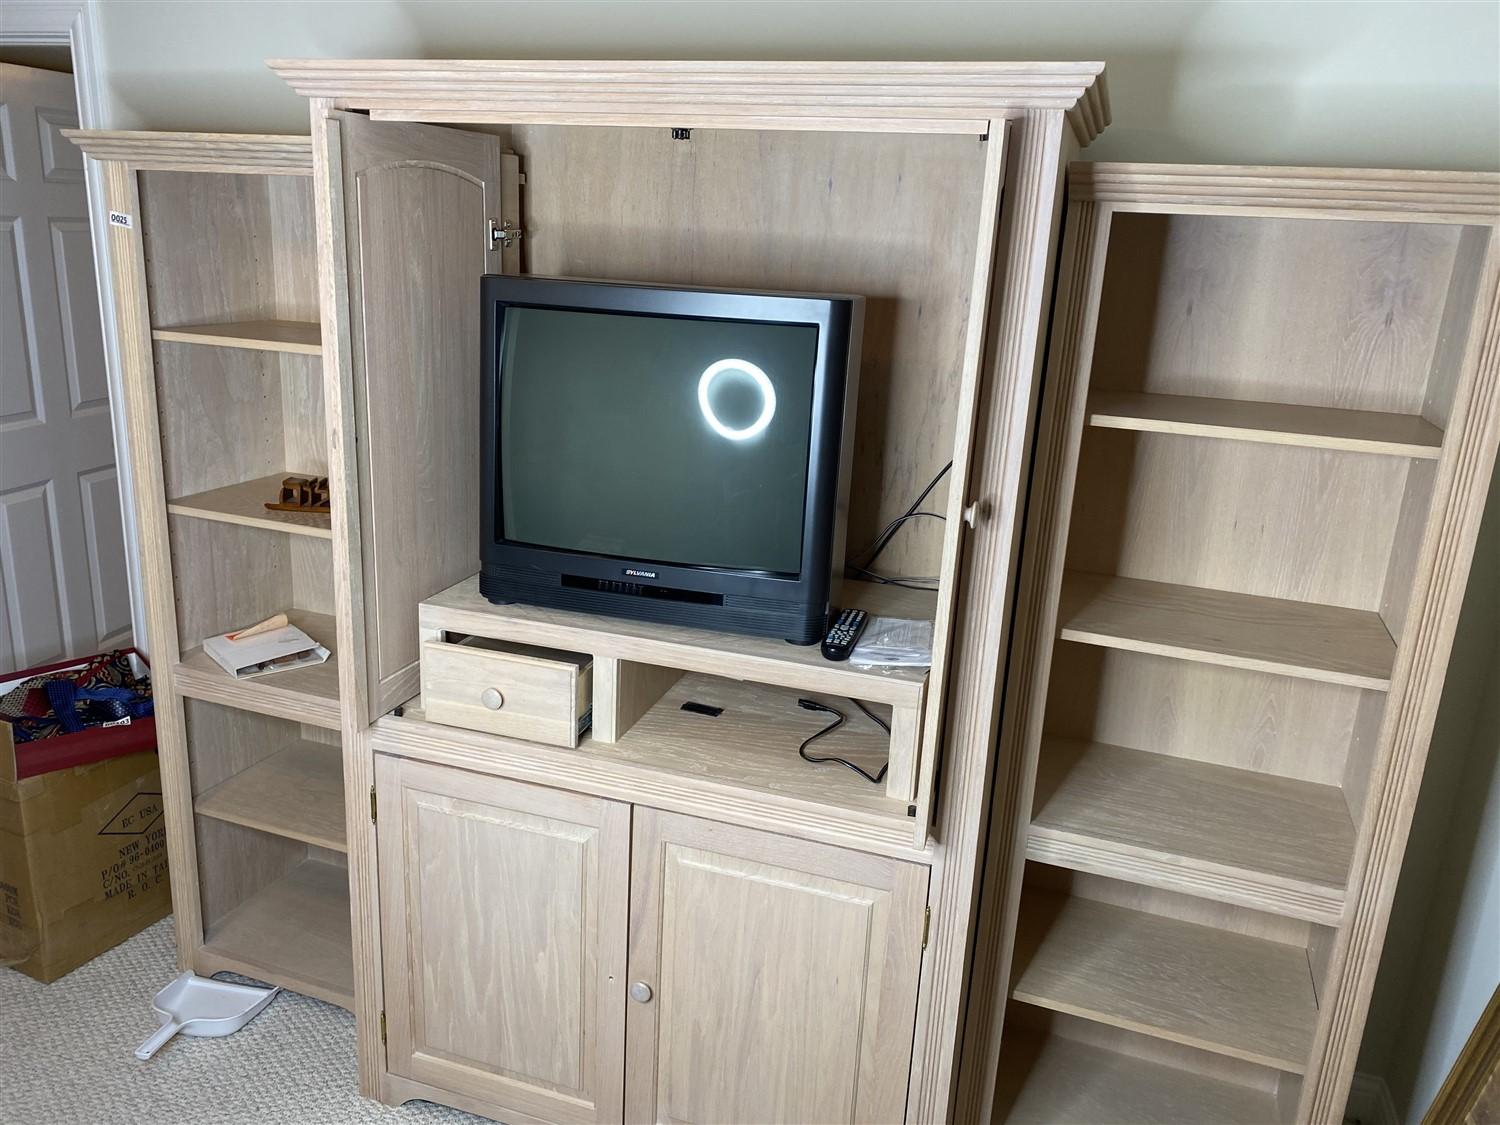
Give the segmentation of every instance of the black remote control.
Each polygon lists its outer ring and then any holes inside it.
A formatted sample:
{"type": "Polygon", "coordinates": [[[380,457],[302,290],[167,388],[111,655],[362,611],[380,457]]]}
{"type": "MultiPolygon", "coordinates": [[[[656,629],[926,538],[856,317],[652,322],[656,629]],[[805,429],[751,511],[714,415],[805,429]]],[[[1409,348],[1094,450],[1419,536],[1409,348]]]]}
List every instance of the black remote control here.
{"type": "Polygon", "coordinates": [[[868,622],[869,616],[867,612],[861,609],[846,608],[841,611],[830,626],[821,644],[821,654],[830,661],[844,661],[848,659],[855,645],[868,622]]]}

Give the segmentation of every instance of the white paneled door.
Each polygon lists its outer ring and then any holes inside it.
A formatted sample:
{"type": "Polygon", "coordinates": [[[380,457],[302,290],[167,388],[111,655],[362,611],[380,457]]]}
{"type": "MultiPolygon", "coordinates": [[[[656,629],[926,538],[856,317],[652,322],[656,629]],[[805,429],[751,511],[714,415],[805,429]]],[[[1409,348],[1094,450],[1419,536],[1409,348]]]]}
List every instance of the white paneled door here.
{"type": "Polygon", "coordinates": [[[0,673],[130,643],[131,621],[124,541],[83,165],[80,153],[61,133],[78,125],[73,76],[0,63],[0,673]]]}

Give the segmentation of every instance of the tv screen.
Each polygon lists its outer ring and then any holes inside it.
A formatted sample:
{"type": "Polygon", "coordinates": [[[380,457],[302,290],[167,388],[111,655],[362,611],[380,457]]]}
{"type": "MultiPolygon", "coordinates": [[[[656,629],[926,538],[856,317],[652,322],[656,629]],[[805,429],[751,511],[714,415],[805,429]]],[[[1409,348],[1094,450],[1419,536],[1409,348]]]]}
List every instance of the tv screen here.
{"type": "Polygon", "coordinates": [[[819,340],[818,326],[511,305],[504,313],[498,350],[498,438],[495,464],[503,538],[513,543],[650,562],[795,575],[800,571],[819,340]]]}

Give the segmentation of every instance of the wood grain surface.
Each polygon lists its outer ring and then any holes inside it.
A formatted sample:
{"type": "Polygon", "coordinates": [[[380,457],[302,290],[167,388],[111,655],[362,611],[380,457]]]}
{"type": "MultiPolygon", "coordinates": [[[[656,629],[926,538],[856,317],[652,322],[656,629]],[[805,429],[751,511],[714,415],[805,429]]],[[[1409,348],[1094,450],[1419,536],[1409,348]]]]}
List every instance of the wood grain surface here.
{"type": "Polygon", "coordinates": [[[1007,1038],[996,1093],[996,1121],[1009,1125],[1201,1125],[1208,1121],[1232,1125],[1262,1125],[1277,1120],[1275,1097],[1261,1090],[1056,1035],[1036,1039],[1019,1035],[1007,1038]]]}
{"type": "Polygon", "coordinates": [[[191,324],[152,328],[152,339],[196,343],[212,346],[317,355],[321,353],[321,333],[317,323],[271,320],[252,320],[214,324],[191,324]]]}
{"type": "Polygon", "coordinates": [[[1333,925],[1339,923],[1354,845],[1354,832],[1341,790],[1244,770],[1102,744],[1052,740],[1042,745],[1028,851],[1030,858],[1333,925]]]}
{"type": "Polygon", "coordinates": [[[1439,456],[1443,432],[1420,416],[1213,398],[1199,395],[1177,395],[1100,391],[1089,398],[1089,424],[1098,427],[1197,436],[1431,459],[1439,456]]]}
{"type": "Polygon", "coordinates": [[[1018,1000],[1300,1074],[1311,1044],[1317,1006],[1304,949],[1083,899],[1037,894],[1029,898],[1018,937],[1017,976],[1011,995],[1018,1000]]]}
{"type": "Polygon", "coordinates": [[[267,509],[264,504],[278,499],[282,480],[288,475],[315,475],[304,473],[277,473],[231,485],[169,500],[168,511],[172,514],[331,540],[328,513],[279,511],[267,509]]]}
{"type": "Polygon", "coordinates": [[[249,174],[306,176],[312,175],[312,155],[310,139],[304,135],[162,132],[123,130],[64,130],[64,135],[94,159],[120,162],[134,169],[234,172],[249,174]]]}
{"type": "Polygon", "coordinates": [[[350,951],[347,871],[343,866],[308,858],[207,928],[199,961],[201,973],[229,971],[274,983],[348,1009],[353,1005],[352,961],[350,951]]]}
{"type": "Polygon", "coordinates": [[[336,747],[300,739],[287,744],[259,762],[227,778],[197,798],[194,811],[200,814],[337,851],[347,850],[344,818],[342,759],[336,747]]]}
{"type": "Polygon", "coordinates": [[[1062,639],[1378,690],[1387,688],[1396,649],[1378,614],[1134,579],[1073,573],[1065,585],[1060,619],[1062,639]]]}

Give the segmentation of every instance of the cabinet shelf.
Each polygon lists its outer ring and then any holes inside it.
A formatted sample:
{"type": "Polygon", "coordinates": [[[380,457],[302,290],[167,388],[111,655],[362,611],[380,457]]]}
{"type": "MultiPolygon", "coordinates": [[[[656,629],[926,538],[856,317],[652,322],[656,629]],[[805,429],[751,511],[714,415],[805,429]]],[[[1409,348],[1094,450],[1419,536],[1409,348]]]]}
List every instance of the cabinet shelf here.
{"type": "Polygon", "coordinates": [[[1018,1001],[1292,1073],[1304,1072],[1318,1014],[1307,952],[1303,948],[1089,900],[1053,894],[1037,894],[1028,899],[1017,947],[1018,972],[1011,994],[1018,1001]]]}
{"type": "Polygon", "coordinates": [[[347,851],[341,756],[337,747],[299,739],[261,761],[213,787],[195,801],[195,813],[337,851],[347,851]]]}
{"type": "MultiPolygon", "coordinates": [[[[927,667],[862,668],[851,663],[827,661],[817,645],[801,646],[770,638],[729,634],[685,626],[632,620],[522,604],[495,606],[480,593],[477,574],[426,600],[418,609],[424,628],[491,635],[501,626],[506,640],[516,643],[580,652],[814,692],[823,692],[900,706],[921,706],[928,673],[927,667]]],[[[844,604],[866,608],[870,614],[932,619],[935,611],[936,594],[852,580],[844,584],[844,604]]]]}
{"type": "Polygon", "coordinates": [[[417,758],[679,811],[698,811],[709,801],[728,819],[857,848],[902,855],[921,850],[910,802],[888,798],[884,790],[837,763],[805,763],[796,752],[801,741],[829,724],[829,716],[797,707],[800,696],[825,700],[848,715],[847,725],[814,747],[817,752],[841,756],[874,773],[887,760],[888,737],[843,698],[687,672],[614,743],[603,743],[586,734],[575,750],[430,723],[418,697],[375,725],[376,749],[417,758]],[[681,710],[687,701],[724,708],[719,719],[681,710]]]}
{"type": "MultiPolygon", "coordinates": [[[[740,791],[829,807],[834,817],[850,815],[884,840],[904,830],[919,849],[925,846],[933,771],[931,748],[921,742],[928,667],[873,668],[827,661],[814,646],[791,645],[781,640],[523,604],[496,606],[482,596],[474,576],[419,604],[418,620],[426,651],[454,661],[449,671],[424,654],[424,677],[472,667],[477,687],[494,674],[451,646],[474,637],[585,655],[594,659],[593,731],[590,737],[615,763],[639,761],[644,767],[740,791]],[[827,727],[828,715],[809,712],[797,704],[802,696],[818,696],[852,720],[818,750],[847,758],[834,744],[847,744],[862,769],[888,767],[875,783],[835,763],[815,764],[798,759],[797,745],[827,727]],[[888,733],[858,715],[850,699],[887,707],[888,733]],[[713,722],[680,709],[687,703],[722,708],[723,718],[713,722]],[[863,746],[856,732],[862,725],[874,732],[863,746]]],[[[934,619],[935,594],[872,583],[846,582],[840,600],[875,615],[934,619]]],[[[459,718],[445,692],[432,685],[428,702],[439,722],[459,718]]],[[[507,734],[505,723],[489,728],[507,734]]]]}
{"type": "Polygon", "coordinates": [[[193,343],[211,346],[321,356],[321,327],[318,323],[276,320],[255,320],[220,323],[208,323],[152,328],[152,338],[159,341],[193,343]]]}
{"type": "Polygon", "coordinates": [[[1209,1121],[1232,1125],[1260,1125],[1280,1119],[1274,1096],[1269,1092],[1055,1035],[1037,1038],[1007,1035],[1001,1055],[996,1101],[996,1120],[1012,1125],[1178,1125],[1199,1125],[1209,1121]]]}
{"type": "Polygon", "coordinates": [[[185,696],[335,730],[340,730],[339,685],[334,618],[329,615],[292,609],[288,611],[289,621],[331,650],[330,658],[320,665],[283,671],[251,679],[233,680],[199,645],[187,650],[173,670],[177,689],[185,696]]]}
{"type": "Polygon", "coordinates": [[[1383,691],[1389,688],[1396,646],[1378,613],[1138,579],[1070,572],[1065,579],[1059,618],[1063,640],[1383,691]]]}
{"type": "Polygon", "coordinates": [[[167,510],[174,515],[286,532],[292,534],[332,539],[330,514],[274,511],[265,508],[265,503],[276,499],[283,479],[289,474],[279,473],[167,501],[167,510]]]}
{"type": "Polygon", "coordinates": [[[1420,416],[1193,396],[1098,391],[1089,398],[1088,423],[1096,427],[1235,440],[1436,460],[1441,452],[1443,431],[1420,416]]]}
{"type": "MultiPolygon", "coordinates": [[[[689,672],[685,675],[614,744],[591,744],[596,752],[616,755],[620,760],[678,773],[698,774],[753,791],[823,802],[866,813],[889,816],[895,823],[909,823],[906,802],[887,799],[884,789],[836,762],[810,763],[798,757],[797,746],[830,723],[828,715],[799,708],[796,701],[806,693],[689,672]],[[717,720],[681,710],[688,701],[723,708],[724,716],[717,720]]],[[[843,757],[873,774],[887,761],[888,736],[842,698],[814,696],[848,715],[846,724],[811,748],[810,753],[843,757]]]]}
{"type": "Polygon", "coordinates": [[[1050,738],[1042,745],[1027,853],[1035,861],[1091,872],[1330,925],[1339,924],[1354,845],[1354,828],[1339,788],[1192,760],[1095,743],[1050,738]]]}
{"type": "Polygon", "coordinates": [[[208,928],[199,955],[201,972],[231,971],[285,987],[353,1010],[353,969],[348,870],[338,865],[311,859],[302,862],[253,895],[208,928]]]}

